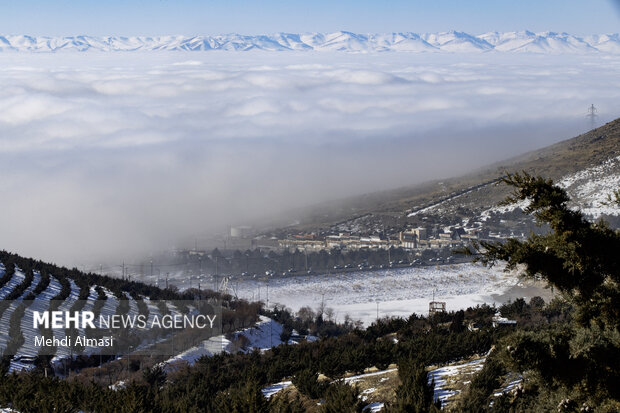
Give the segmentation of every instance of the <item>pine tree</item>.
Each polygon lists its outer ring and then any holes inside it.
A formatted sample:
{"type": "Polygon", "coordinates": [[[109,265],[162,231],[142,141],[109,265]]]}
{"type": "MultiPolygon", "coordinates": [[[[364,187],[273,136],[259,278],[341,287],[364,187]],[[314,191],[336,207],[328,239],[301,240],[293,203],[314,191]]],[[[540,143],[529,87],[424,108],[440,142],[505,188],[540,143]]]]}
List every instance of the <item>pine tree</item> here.
{"type": "Polygon", "coordinates": [[[439,412],[440,402],[434,402],[434,380],[429,383],[428,374],[423,364],[412,359],[401,359],[398,364],[398,371],[401,382],[400,386],[396,389],[396,400],[394,404],[385,407],[385,413],[416,413],[439,412]]]}
{"type": "Polygon", "coordinates": [[[350,385],[341,380],[332,384],[327,388],[324,402],[321,407],[321,413],[358,413],[362,411],[363,405],[359,397],[360,393],[358,388],[350,385]]]}
{"type": "Polygon", "coordinates": [[[241,413],[267,413],[269,410],[269,403],[263,395],[260,387],[256,381],[248,381],[247,383],[237,386],[231,388],[227,391],[219,393],[216,398],[214,411],[220,412],[241,413]]]}
{"type": "Polygon", "coordinates": [[[143,378],[148,385],[156,390],[160,388],[165,383],[167,376],[166,372],[164,370],[159,364],[151,368],[147,368],[143,370],[143,378]]]}
{"type": "MultiPolygon", "coordinates": [[[[566,301],[575,308],[574,322],[540,331],[517,332],[508,338],[500,348],[507,370],[523,373],[527,379],[526,385],[532,389],[539,388],[561,399],[558,409],[577,403],[581,407],[610,405],[609,411],[617,411],[620,407],[620,256],[620,232],[612,229],[604,222],[591,222],[579,211],[569,206],[569,197],[565,191],[550,180],[522,173],[507,176],[501,181],[515,189],[503,204],[529,201],[525,212],[533,215],[538,224],[548,226],[549,231],[542,235],[531,234],[526,241],[510,239],[503,243],[482,242],[474,247],[478,253],[477,260],[489,266],[503,260],[507,269],[523,268],[527,277],[541,277],[561,293],[566,301]]],[[[616,198],[609,201],[617,205],[620,198],[616,192],[616,198]]]]}
{"type": "Polygon", "coordinates": [[[328,385],[328,383],[318,381],[318,373],[313,372],[311,369],[304,369],[295,374],[292,380],[292,382],[298,390],[298,391],[312,399],[319,399],[323,396],[328,385]]]}
{"type": "Polygon", "coordinates": [[[509,175],[501,180],[506,184],[515,187],[514,193],[501,204],[506,205],[526,200],[531,203],[525,208],[525,212],[534,215],[538,224],[549,226],[550,230],[547,234],[539,235],[531,234],[526,241],[511,239],[504,243],[482,242],[479,246],[482,254],[476,259],[487,265],[492,265],[499,261],[507,262],[506,268],[512,270],[523,264],[527,276],[532,278],[538,276],[546,280],[577,305],[579,323],[587,327],[593,321],[608,328],[619,328],[620,324],[620,233],[612,229],[603,221],[594,223],[587,220],[582,213],[569,207],[569,198],[566,192],[551,181],[525,173],[509,175]]]}
{"type": "Polygon", "coordinates": [[[299,394],[296,394],[296,397],[291,400],[282,392],[281,392],[271,397],[269,408],[269,413],[305,413],[306,409],[301,401],[299,394]]]}
{"type": "Polygon", "coordinates": [[[486,412],[490,403],[489,399],[494,390],[498,388],[501,384],[501,376],[506,373],[503,366],[494,355],[488,356],[482,369],[479,373],[475,375],[463,397],[460,400],[456,409],[457,411],[476,412],[486,412]]]}

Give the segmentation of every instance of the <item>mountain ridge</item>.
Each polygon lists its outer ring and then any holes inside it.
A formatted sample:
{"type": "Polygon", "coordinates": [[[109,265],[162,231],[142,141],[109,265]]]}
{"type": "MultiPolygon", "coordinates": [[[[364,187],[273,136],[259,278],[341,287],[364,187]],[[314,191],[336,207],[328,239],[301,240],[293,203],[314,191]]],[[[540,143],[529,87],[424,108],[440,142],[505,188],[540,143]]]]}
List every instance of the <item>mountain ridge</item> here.
{"type": "Polygon", "coordinates": [[[103,51],[107,52],[124,51],[207,51],[215,50],[234,51],[264,50],[269,51],[332,51],[355,52],[416,52],[473,53],[496,52],[554,54],[568,54],[597,53],[620,54],[620,34],[598,34],[580,37],[566,33],[521,31],[505,32],[489,32],[478,35],[452,30],[447,32],[417,34],[413,32],[403,32],[360,34],[347,31],[340,31],[328,33],[278,33],[267,35],[245,35],[234,33],[210,36],[191,36],[173,35],[151,36],[90,36],[86,35],[60,36],[0,35],[0,52],[11,52],[103,51]]]}

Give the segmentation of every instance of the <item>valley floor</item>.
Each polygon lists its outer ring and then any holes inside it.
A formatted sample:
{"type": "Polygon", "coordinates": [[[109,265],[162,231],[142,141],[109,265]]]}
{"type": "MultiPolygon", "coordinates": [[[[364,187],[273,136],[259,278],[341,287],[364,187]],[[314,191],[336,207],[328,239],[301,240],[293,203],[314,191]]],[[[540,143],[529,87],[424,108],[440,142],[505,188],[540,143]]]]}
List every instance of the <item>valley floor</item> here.
{"type": "Polygon", "coordinates": [[[333,317],[340,323],[347,314],[352,320],[361,320],[365,325],[369,325],[378,317],[393,316],[408,317],[412,312],[427,315],[429,302],[434,300],[446,302],[446,311],[453,311],[485,303],[498,306],[509,300],[521,297],[528,299],[536,295],[549,297],[549,291],[538,284],[524,284],[520,281],[517,273],[506,273],[499,267],[489,269],[480,265],[468,263],[430,267],[416,267],[365,272],[315,275],[300,275],[282,278],[271,278],[267,280],[244,280],[233,286],[236,293],[244,299],[268,301],[270,307],[278,303],[296,311],[303,307],[308,306],[315,310],[324,302],[325,307],[333,309],[333,317]]]}

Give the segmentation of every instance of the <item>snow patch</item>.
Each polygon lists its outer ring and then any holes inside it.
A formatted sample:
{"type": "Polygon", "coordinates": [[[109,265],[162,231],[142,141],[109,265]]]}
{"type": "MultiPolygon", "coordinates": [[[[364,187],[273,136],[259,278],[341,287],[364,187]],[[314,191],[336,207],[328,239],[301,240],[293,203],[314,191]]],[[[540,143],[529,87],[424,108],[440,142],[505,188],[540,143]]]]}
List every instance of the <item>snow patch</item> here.
{"type": "Polygon", "coordinates": [[[442,402],[442,406],[447,405],[452,397],[460,392],[460,391],[447,388],[449,378],[458,375],[465,373],[469,374],[473,374],[481,370],[487,357],[485,357],[467,362],[443,367],[432,370],[429,373],[429,383],[434,382],[434,400],[438,399],[442,402]]]}
{"type": "Polygon", "coordinates": [[[292,381],[282,381],[284,382],[277,383],[266,387],[261,390],[265,398],[269,399],[274,395],[280,391],[285,389],[292,385],[292,381]]]}
{"type": "Polygon", "coordinates": [[[373,402],[364,407],[363,412],[367,412],[372,413],[380,412],[384,407],[384,403],[380,402],[373,402]]]}

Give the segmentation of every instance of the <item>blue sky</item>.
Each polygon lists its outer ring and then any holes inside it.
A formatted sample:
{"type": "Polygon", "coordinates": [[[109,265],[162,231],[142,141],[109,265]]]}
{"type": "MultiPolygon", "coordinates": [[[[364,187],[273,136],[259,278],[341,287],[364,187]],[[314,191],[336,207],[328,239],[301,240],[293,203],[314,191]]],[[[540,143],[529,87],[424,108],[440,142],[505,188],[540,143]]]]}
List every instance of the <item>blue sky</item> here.
{"type": "Polygon", "coordinates": [[[234,32],[248,34],[272,33],[281,31],[294,32],[347,30],[360,33],[397,31],[434,32],[454,29],[476,34],[489,31],[531,30],[536,31],[564,31],[579,35],[620,32],[620,0],[483,0],[475,1],[453,0],[386,0],[382,1],[356,0],[333,1],[319,0],[290,1],[274,0],[106,0],[3,0],[0,4],[0,34],[71,35],[79,34],[100,35],[217,34],[234,32]]]}

